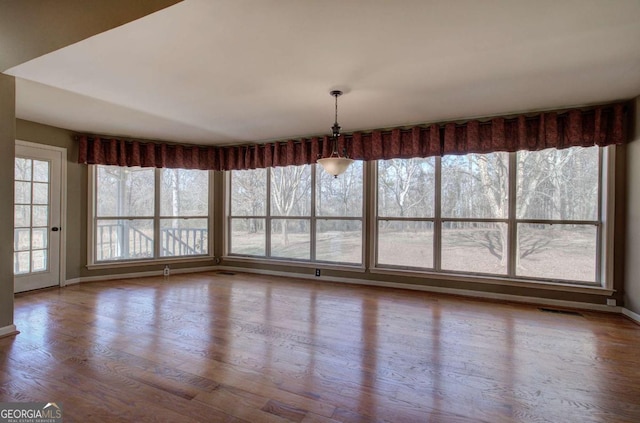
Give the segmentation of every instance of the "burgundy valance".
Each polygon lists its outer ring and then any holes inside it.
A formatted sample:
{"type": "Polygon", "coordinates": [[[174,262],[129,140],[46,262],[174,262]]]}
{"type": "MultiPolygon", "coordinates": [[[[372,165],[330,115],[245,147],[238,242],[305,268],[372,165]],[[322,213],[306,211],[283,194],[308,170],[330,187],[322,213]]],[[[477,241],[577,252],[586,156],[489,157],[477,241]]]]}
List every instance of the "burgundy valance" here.
{"type": "MultiPolygon", "coordinates": [[[[540,150],[548,148],[565,148],[575,146],[606,146],[625,142],[624,103],[560,112],[549,112],[511,117],[496,117],[486,121],[472,120],[462,123],[451,123],[423,125],[342,135],[339,140],[339,152],[345,147],[350,158],[361,160],[371,160],[476,153],[488,153],[497,151],[540,150]]],[[[96,137],[84,135],[79,137],[79,163],[145,167],[226,170],[238,170],[314,163],[318,158],[330,156],[331,144],[328,136],[259,144],[219,147],[161,143],[96,137]]]]}

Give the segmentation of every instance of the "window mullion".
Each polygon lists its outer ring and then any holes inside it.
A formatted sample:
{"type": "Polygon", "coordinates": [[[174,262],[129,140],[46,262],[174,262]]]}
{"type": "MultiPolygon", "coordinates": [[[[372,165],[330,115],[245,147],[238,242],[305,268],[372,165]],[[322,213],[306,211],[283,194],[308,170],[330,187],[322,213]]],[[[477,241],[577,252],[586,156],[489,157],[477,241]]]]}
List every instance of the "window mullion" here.
{"type": "Polygon", "coordinates": [[[311,172],[311,185],[310,226],[310,261],[315,263],[316,257],[316,223],[317,225],[316,216],[316,175],[317,165],[309,165],[311,172]]]}
{"type": "Polygon", "coordinates": [[[90,250],[87,255],[87,263],[96,263],[98,254],[97,253],[97,246],[96,244],[98,227],[97,204],[97,165],[89,165],[89,169],[88,174],[90,179],[88,184],[89,190],[88,196],[89,202],[89,211],[91,228],[88,232],[90,235],[87,245],[90,246],[90,250]]]}
{"type": "MultiPolygon", "coordinates": [[[[609,170],[610,160],[605,161],[605,157],[608,158],[610,154],[605,154],[605,148],[599,148],[598,198],[597,217],[598,224],[596,234],[596,282],[601,286],[607,285],[611,286],[612,274],[610,279],[607,269],[611,267],[611,263],[605,263],[604,257],[608,259],[613,256],[613,252],[606,254],[608,249],[612,246],[612,238],[608,235],[612,235],[612,226],[608,223],[611,217],[609,213],[610,209],[606,208],[606,204],[615,204],[609,197],[613,196],[613,184],[615,177],[609,170]],[[604,183],[608,184],[606,190],[604,183]],[[606,225],[606,231],[602,231],[605,229],[604,225],[606,225]],[[607,202],[603,204],[605,198],[607,202]]],[[[607,150],[608,153],[612,150],[607,150]]]]}
{"type": "Polygon", "coordinates": [[[232,244],[233,240],[232,233],[233,229],[232,198],[233,194],[232,190],[233,178],[233,171],[224,171],[223,174],[226,175],[223,191],[225,195],[226,201],[223,214],[225,217],[227,224],[226,228],[224,228],[223,233],[225,234],[226,240],[223,247],[223,255],[229,255],[232,251],[232,244]]]}
{"type": "Polygon", "coordinates": [[[154,214],[153,218],[154,244],[154,258],[160,258],[160,246],[161,242],[160,235],[160,218],[159,220],[160,212],[160,185],[161,169],[156,168],[154,174],[154,214]]]}
{"type": "Polygon", "coordinates": [[[376,253],[377,233],[377,161],[368,161],[363,163],[362,176],[362,191],[363,197],[361,213],[362,225],[362,231],[361,235],[362,243],[362,257],[361,264],[364,268],[368,269],[377,265],[376,253]]]}
{"type": "Polygon", "coordinates": [[[516,277],[517,257],[517,213],[516,206],[517,184],[517,153],[514,152],[509,153],[508,162],[509,166],[508,173],[508,240],[506,248],[506,254],[508,254],[507,273],[509,277],[516,277]]]}
{"type": "Polygon", "coordinates": [[[267,168],[265,173],[266,175],[266,203],[265,230],[265,255],[267,258],[271,257],[271,231],[272,227],[271,220],[271,184],[272,168],[267,168]]]}
{"type": "MultiPolygon", "coordinates": [[[[217,249],[213,242],[214,238],[213,230],[214,232],[215,213],[214,202],[215,204],[214,191],[215,186],[214,171],[209,169],[207,172],[208,184],[207,199],[208,203],[207,224],[207,249],[208,255],[216,257],[216,262],[219,252],[215,250],[217,249]]],[[[222,230],[221,232],[223,241],[222,248],[223,252],[225,248],[224,237],[225,232],[224,227],[224,221],[222,221],[222,230]]],[[[226,200],[222,199],[223,206],[226,204],[226,200]]],[[[224,172],[222,172],[223,178],[224,180],[224,172]]],[[[223,216],[227,214],[224,212],[223,216]]]]}
{"type": "Polygon", "coordinates": [[[435,159],[435,171],[434,204],[434,215],[433,238],[433,267],[435,271],[441,271],[441,262],[442,254],[441,250],[442,242],[441,235],[442,237],[442,222],[441,209],[442,211],[441,203],[442,195],[441,191],[442,181],[442,167],[441,169],[442,162],[441,157],[437,156],[435,159]]]}

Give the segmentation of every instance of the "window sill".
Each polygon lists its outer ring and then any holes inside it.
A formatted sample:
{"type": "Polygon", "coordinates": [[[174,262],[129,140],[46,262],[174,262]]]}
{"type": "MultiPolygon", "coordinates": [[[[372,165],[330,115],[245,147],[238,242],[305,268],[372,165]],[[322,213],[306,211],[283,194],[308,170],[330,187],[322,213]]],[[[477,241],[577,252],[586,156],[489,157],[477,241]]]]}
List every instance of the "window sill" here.
{"type": "Polygon", "coordinates": [[[139,267],[146,266],[152,266],[174,264],[201,263],[204,262],[214,262],[215,258],[212,256],[195,256],[191,257],[165,258],[145,260],[111,261],[107,262],[103,262],[86,265],[86,268],[90,270],[94,270],[114,268],[139,267]]]}
{"type": "Polygon", "coordinates": [[[521,288],[538,289],[558,291],[591,294],[595,295],[610,296],[617,291],[613,289],[599,286],[580,285],[568,283],[523,279],[517,280],[492,276],[470,275],[459,275],[424,271],[420,271],[397,269],[373,268],[368,271],[372,274],[393,275],[400,275],[423,278],[430,278],[447,281],[465,282],[518,287],[521,288]]]}
{"type": "Polygon", "coordinates": [[[265,258],[242,256],[227,255],[227,256],[222,257],[223,260],[231,262],[256,263],[275,265],[280,265],[305,268],[328,270],[347,271],[364,273],[366,270],[363,265],[338,263],[318,262],[298,261],[294,260],[265,258]]]}
{"type": "MultiPolygon", "coordinates": [[[[372,274],[396,276],[406,276],[418,278],[426,278],[449,281],[475,283],[479,284],[509,286],[521,288],[556,291],[589,294],[609,297],[617,291],[613,289],[597,286],[580,285],[568,283],[521,279],[516,280],[493,276],[471,275],[461,275],[423,271],[383,268],[371,268],[368,272],[372,274]]],[[[262,264],[290,266],[296,268],[306,268],[364,273],[368,270],[362,266],[354,265],[344,265],[324,263],[313,263],[288,260],[270,259],[231,255],[222,257],[226,261],[240,263],[258,263],[262,264]]]]}

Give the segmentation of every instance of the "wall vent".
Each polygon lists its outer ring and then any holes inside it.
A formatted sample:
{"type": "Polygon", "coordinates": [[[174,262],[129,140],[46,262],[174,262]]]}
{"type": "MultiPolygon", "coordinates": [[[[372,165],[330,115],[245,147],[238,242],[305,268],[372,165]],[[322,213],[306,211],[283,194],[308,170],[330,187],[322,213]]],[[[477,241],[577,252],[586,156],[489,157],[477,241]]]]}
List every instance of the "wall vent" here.
{"type": "Polygon", "coordinates": [[[541,307],[538,309],[543,312],[554,313],[561,314],[578,316],[582,317],[583,315],[580,313],[576,311],[570,310],[557,309],[553,308],[541,307]]]}
{"type": "Polygon", "coordinates": [[[223,275],[232,276],[236,274],[234,272],[226,271],[218,271],[217,274],[219,275],[223,275]]]}

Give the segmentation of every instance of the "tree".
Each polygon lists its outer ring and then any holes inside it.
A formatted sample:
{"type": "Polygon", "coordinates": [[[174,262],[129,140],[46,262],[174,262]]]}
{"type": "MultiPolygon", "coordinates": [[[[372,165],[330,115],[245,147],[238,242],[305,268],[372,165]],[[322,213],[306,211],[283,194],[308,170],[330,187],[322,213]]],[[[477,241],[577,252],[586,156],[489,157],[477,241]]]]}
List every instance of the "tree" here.
{"type": "MultiPolygon", "coordinates": [[[[266,215],[266,169],[234,171],[232,175],[231,212],[231,216],[262,216],[266,215]]],[[[248,219],[246,222],[247,227],[244,229],[251,233],[255,233],[264,229],[263,219],[248,219]]],[[[239,223],[244,221],[238,220],[239,223]]]]}
{"type": "Polygon", "coordinates": [[[435,174],[435,159],[410,158],[412,159],[395,159],[378,162],[378,191],[379,215],[387,217],[433,217],[434,186],[435,174]]]}
{"type": "MultiPolygon", "coordinates": [[[[561,220],[595,220],[597,216],[597,196],[598,154],[597,149],[570,148],[561,150],[551,149],[533,152],[521,151],[516,154],[516,214],[519,219],[561,220]]],[[[504,218],[508,217],[509,167],[507,152],[481,155],[471,154],[454,158],[443,158],[443,217],[484,218],[504,218]],[[456,201],[446,201],[449,191],[456,201]]],[[[501,265],[506,265],[507,255],[508,225],[497,224],[498,231],[467,232],[465,237],[486,248],[493,255],[501,260],[501,265]]],[[[519,253],[516,258],[516,266],[521,267],[520,259],[545,251],[552,240],[543,238],[530,232],[518,231],[519,253]]]]}
{"type": "Polygon", "coordinates": [[[361,161],[355,161],[343,174],[336,178],[325,172],[320,166],[316,167],[316,216],[352,216],[357,217],[362,216],[363,186],[363,167],[361,161]]]}
{"type": "MultiPolygon", "coordinates": [[[[310,165],[297,166],[277,167],[271,169],[271,196],[272,214],[278,216],[309,216],[309,211],[311,187],[310,165]]],[[[284,246],[289,245],[288,230],[288,221],[285,220],[280,223],[284,246]]]]}

